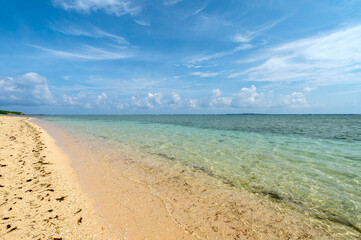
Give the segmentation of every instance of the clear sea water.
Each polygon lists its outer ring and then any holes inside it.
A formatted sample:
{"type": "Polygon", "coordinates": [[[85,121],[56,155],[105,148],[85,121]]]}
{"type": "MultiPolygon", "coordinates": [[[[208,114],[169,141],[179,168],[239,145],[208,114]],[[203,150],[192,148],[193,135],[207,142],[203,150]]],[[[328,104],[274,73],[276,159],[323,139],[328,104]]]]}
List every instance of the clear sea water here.
{"type": "Polygon", "coordinates": [[[124,116],[94,115],[80,116],[70,115],[66,116],[36,116],[64,129],[78,132],[131,147],[143,153],[152,155],[199,169],[212,176],[223,179],[230,185],[273,198],[277,201],[284,201],[301,208],[318,218],[325,219],[345,226],[352,231],[361,233],[361,115],[132,115],[124,116]]]}

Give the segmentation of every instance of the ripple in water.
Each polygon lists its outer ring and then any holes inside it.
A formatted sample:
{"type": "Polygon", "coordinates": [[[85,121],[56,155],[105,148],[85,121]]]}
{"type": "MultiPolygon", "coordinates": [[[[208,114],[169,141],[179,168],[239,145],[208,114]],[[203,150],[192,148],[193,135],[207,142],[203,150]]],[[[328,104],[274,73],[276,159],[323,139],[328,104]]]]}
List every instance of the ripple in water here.
{"type": "Polygon", "coordinates": [[[265,195],[274,200],[286,202],[318,218],[343,225],[351,231],[361,232],[361,115],[148,115],[146,116],[40,116],[45,120],[51,120],[53,124],[75,131],[80,131],[89,135],[132,147],[136,151],[156,156],[194,168],[214,177],[221,179],[226,183],[237,188],[244,188],[261,195],[265,195]]]}

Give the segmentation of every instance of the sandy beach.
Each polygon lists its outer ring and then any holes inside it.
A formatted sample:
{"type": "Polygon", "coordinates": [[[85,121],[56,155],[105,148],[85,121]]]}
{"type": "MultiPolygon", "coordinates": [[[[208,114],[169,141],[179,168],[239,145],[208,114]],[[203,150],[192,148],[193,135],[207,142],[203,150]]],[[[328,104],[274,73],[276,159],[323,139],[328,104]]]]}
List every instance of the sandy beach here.
{"type": "MultiPolygon", "coordinates": [[[[54,139],[38,126],[24,118],[5,116],[0,116],[0,143],[1,141],[0,152],[0,190],[2,198],[0,202],[0,239],[151,239],[198,239],[194,235],[182,228],[178,223],[171,219],[163,201],[149,193],[149,189],[141,185],[122,181],[123,186],[122,193],[109,192],[109,188],[103,188],[101,179],[104,173],[94,161],[92,165],[81,165],[81,168],[87,168],[86,173],[81,182],[92,195],[91,197],[83,191],[76,173],[71,166],[71,160],[55,143],[54,139]],[[119,196],[126,200],[126,205],[115,206],[119,196]],[[95,200],[99,200],[99,194],[103,204],[99,206],[95,200]],[[124,192],[128,192],[128,197],[123,198],[124,192]],[[100,209],[96,214],[95,209],[100,209]],[[110,197],[116,194],[117,197],[110,197]],[[102,217],[107,217],[107,221],[102,217]]],[[[78,150],[73,157],[83,157],[78,150]]],[[[81,160],[78,164],[82,164],[81,160]]]]}
{"type": "Polygon", "coordinates": [[[69,165],[69,159],[55,144],[53,139],[39,127],[27,121],[27,118],[0,116],[0,191],[1,195],[0,206],[0,239],[58,239],[118,239],[94,212],[95,204],[82,190],[77,180],[74,172],[69,165]]]}

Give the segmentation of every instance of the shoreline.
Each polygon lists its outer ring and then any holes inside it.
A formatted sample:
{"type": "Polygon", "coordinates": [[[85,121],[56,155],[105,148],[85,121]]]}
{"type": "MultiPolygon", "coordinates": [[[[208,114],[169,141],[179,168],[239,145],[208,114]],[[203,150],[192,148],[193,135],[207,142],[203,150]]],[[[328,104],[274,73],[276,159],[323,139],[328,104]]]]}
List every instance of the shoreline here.
{"type": "Polygon", "coordinates": [[[183,239],[178,237],[169,238],[175,234],[174,229],[181,230],[182,234],[186,233],[187,237],[198,239],[278,239],[282,238],[299,239],[328,239],[332,236],[324,230],[325,226],[321,221],[315,220],[310,222],[308,218],[294,211],[290,213],[284,211],[278,202],[251,194],[228,185],[221,180],[207,175],[200,171],[182,166],[173,166],[176,162],[167,163],[158,159],[151,159],[147,156],[134,155],[125,149],[117,149],[113,146],[104,145],[100,139],[81,138],[63,130],[37,119],[37,124],[46,129],[56,140],[63,150],[75,159],[72,166],[76,171],[83,187],[97,202],[97,212],[114,228],[120,230],[121,234],[133,239],[145,238],[152,239],[183,239]],[[164,235],[164,229],[173,229],[164,235]],[[154,221],[161,223],[155,226],[154,221]]]}
{"type": "MultiPolygon", "coordinates": [[[[163,200],[151,189],[139,179],[130,179],[122,173],[117,172],[106,160],[109,156],[103,149],[99,154],[89,151],[88,145],[82,145],[81,140],[75,138],[63,130],[38,120],[36,120],[36,124],[40,126],[48,132],[55,139],[57,143],[71,159],[71,165],[77,174],[79,182],[83,188],[93,199],[96,203],[96,209],[97,213],[111,228],[125,239],[183,239],[188,240],[203,239],[194,233],[186,229],[173,218],[163,200]]],[[[128,157],[123,156],[125,160],[128,157]]]]}

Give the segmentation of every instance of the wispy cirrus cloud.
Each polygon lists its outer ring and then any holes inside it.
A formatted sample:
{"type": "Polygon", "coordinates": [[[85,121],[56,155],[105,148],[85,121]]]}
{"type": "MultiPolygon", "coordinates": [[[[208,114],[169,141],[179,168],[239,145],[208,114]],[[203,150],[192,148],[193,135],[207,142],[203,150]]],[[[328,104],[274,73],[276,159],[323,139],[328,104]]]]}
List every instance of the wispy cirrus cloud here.
{"type": "Polygon", "coordinates": [[[222,51],[224,52],[220,52],[212,54],[200,54],[189,57],[188,56],[185,60],[189,66],[190,63],[191,64],[196,64],[207,61],[214,59],[215,59],[227,56],[232,54],[234,52],[232,51],[222,51]]]}
{"type": "Polygon", "coordinates": [[[149,27],[151,24],[149,20],[148,20],[137,18],[132,19],[139,25],[147,27],[149,27]]]}
{"type": "Polygon", "coordinates": [[[108,39],[120,44],[128,45],[129,43],[124,37],[116,35],[117,34],[112,34],[94,26],[90,26],[85,29],[84,27],[80,28],[70,24],[66,26],[60,26],[52,27],[52,29],[58,32],[62,33],[66,35],[77,36],[83,36],[92,38],[103,39],[108,39]]]}
{"type": "Polygon", "coordinates": [[[192,13],[191,15],[194,16],[203,11],[206,7],[206,5],[203,6],[192,13]]]}
{"type": "Polygon", "coordinates": [[[192,72],[191,75],[198,76],[204,78],[210,77],[214,77],[220,74],[216,72],[192,72]]]}
{"type": "Polygon", "coordinates": [[[29,44],[29,46],[36,48],[49,53],[57,57],[72,59],[77,60],[75,59],[92,60],[112,60],[129,58],[133,56],[133,55],[127,52],[118,51],[114,51],[114,49],[105,49],[88,46],[86,45],[78,49],[70,51],[68,50],[59,50],[47,48],[36,45],[29,44]]]}
{"type": "Polygon", "coordinates": [[[251,44],[242,44],[236,47],[231,50],[228,50],[211,54],[199,54],[185,58],[184,61],[187,63],[184,65],[198,65],[203,62],[206,62],[212,60],[229,56],[234,54],[237,52],[254,48],[255,47],[251,44]]]}
{"type": "MultiPolygon", "coordinates": [[[[271,29],[285,20],[287,17],[282,18],[270,23],[260,26],[254,30],[245,31],[244,33],[237,33],[231,37],[232,41],[241,44],[232,49],[219,52],[210,54],[200,54],[189,57],[184,60],[190,64],[194,64],[212,60],[215,59],[221,58],[232,55],[240,51],[247,50],[251,49],[256,47],[257,45],[252,43],[252,40],[264,32],[271,29]]],[[[264,40],[258,45],[265,45],[268,41],[264,40]]]]}
{"type": "Polygon", "coordinates": [[[341,29],[324,34],[291,42],[275,47],[269,49],[255,58],[260,64],[240,72],[235,72],[229,76],[230,78],[243,76],[241,78],[253,81],[264,81],[275,82],[288,81],[311,82],[316,84],[323,85],[346,83],[355,83],[361,81],[361,44],[359,43],[361,38],[361,25],[353,27],[341,29]]]}
{"type": "Polygon", "coordinates": [[[242,44],[238,46],[233,50],[235,51],[245,50],[249,49],[254,48],[254,45],[246,43],[244,44],[242,44]]]}
{"type": "Polygon", "coordinates": [[[183,1],[184,0],[165,0],[163,1],[164,5],[166,5],[167,6],[176,4],[183,1]]]}
{"type": "Polygon", "coordinates": [[[52,54],[59,57],[71,59],[99,60],[107,60],[128,58],[132,56],[132,54],[130,54],[128,49],[130,44],[124,37],[114,34],[110,33],[92,25],[88,25],[80,27],[76,25],[72,25],[68,23],[64,23],[60,25],[54,25],[50,27],[55,31],[69,36],[76,36],[87,37],[97,39],[96,43],[93,43],[97,46],[103,46],[101,47],[97,47],[79,43],[83,40],[76,38],[72,38],[73,44],[75,46],[79,45],[77,48],[69,49],[55,49],[37,45],[33,44],[28,44],[31,46],[44,51],[52,54]]]}
{"type": "Polygon", "coordinates": [[[273,22],[262,25],[253,30],[246,30],[236,34],[231,37],[231,38],[234,42],[243,43],[248,43],[252,41],[255,38],[264,32],[269,30],[276,26],[285,20],[288,17],[283,17],[283,18],[273,21],[273,22]]]}
{"type": "Polygon", "coordinates": [[[89,13],[93,11],[95,12],[99,10],[104,10],[106,13],[115,15],[120,16],[127,14],[135,15],[141,10],[140,6],[135,4],[134,1],[126,0],[53,0],[53,5],[62,8],[69,11],[75,11],[83,13],[89,13]]]}

